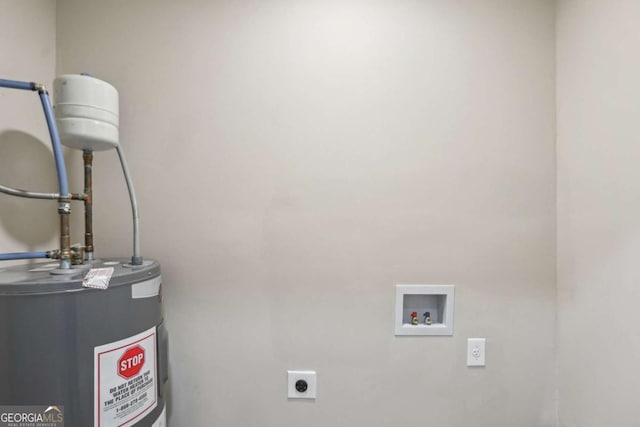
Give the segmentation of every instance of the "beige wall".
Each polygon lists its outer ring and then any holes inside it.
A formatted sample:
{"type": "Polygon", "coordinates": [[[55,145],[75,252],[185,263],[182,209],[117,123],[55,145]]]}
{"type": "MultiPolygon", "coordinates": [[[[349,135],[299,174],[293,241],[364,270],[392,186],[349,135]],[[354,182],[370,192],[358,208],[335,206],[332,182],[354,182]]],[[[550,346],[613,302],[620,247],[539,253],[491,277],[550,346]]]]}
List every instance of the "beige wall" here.
{"type": "MultiPolygon", "coordinates": [[[[89,72],[114,84],[121,94],[123,144],[129,155],[143,214],[143,253],[163,262],[167,320],[171,330],[173,426],[277,427],[303,425],[311,427],[416,425],[518,427],[554,426],[555,220],[554,2],[537,0],[395,1],[90,1],[58,0],[57,72],[89,72]],[[397,339],[393,334],[394,283],[456,283],[455,337],[397,339]],[[319,396],[316,402],[289,402],[285,397],[286,368],[316,369],[319,376],[319,396]],[[488,367],[472,370],[465,368],[466,337],[488,338],[488,367]]],[[[128,256],[130,223],[125,188],[113,153],[100,153],[96,161],[96,231],[100,254],[128,256]]]]}
{"type": "MultiPolygon", "coordinates": [[[[34,93],[0,88],[0,184],[37,191],[48,191],[57,192],[57,184],[47,128],[38,96],[34,93]]],[[[56,26],[55,15],[56,2],[52,0],[0,0],[0,78],[43,82],[49,86],[55,75],[56,26]]],[[[55,202],[19,199],[0,194],[0,252],[6,252],[53,249],[57,247],[57,219],[55,202]]]]}
{"type": "Polygon", "coordinates": [[[559,5],[558,24],[558,210],[560,387],[560,425],[564,427],[638,426],[637,392],[640,387],[640,376],[637,372],[640,344],[637,332],[640,265],[637,258],[640,253],[640,178],[638,174],[640,162],[640,55],[640,2],[631,0],[585,1],[562,0],[559,5]]]}
{"type": "MultiPolygon", "coordinates": [[[[167,316],[172,338],[172,423],[176,426],[387,426],[407,423],[452,426],[555,426],[554,341],[555,308],[554,5],[552,1],[368,2],[94,2],[58,0],[58,72],[89,71],[117,85],[122,97],[122,132],[143,207],[143,252],[164,262],[167,316]],[[458,286],[455,338],[394,338],[393,333],[393,283],[454,283],[458,286]],[[289,368],[318,369],[320,382],[317,402],[286,402],[284,371],[289,368]],[[488,336],[488,368],[470,371],[463,366],[466,337],[488,336]]],[[[636,2],[560,0],[557,17],[557,86],[559,426],[566,427],[636,426],[635,397],[640,381],[633,372],[640,346],[630,322],[637,317],[637,204],[638,115],[637,90],[640,5],[636,2]]],[[[55,190],[48,138],[36,97],[3,89],[0,102],[0,183],[42,190],[55,190]]],[[[0,47],[0,76],[51,82],[55,67],[55,1],[2,0],[0,47]]],[[[104,255],[129,255],[129,217],[124,185],[112,152],[97,155],[98,250],[104,255]]],[[[0,247],[4,250],[43,249],[56,246],[55,215],[43,215],[42,203],[4,197],[0,199],[0,247]]]]}

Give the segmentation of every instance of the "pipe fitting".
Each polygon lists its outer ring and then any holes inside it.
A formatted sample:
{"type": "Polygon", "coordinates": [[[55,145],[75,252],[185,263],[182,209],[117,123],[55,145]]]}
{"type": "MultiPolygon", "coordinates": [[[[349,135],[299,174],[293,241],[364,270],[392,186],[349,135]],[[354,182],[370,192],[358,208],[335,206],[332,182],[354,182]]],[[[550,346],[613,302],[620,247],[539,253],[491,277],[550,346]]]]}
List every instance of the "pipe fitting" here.
{"type": "Polygon", "coordinates": [[[60,259],[60,250],[58,249],[54,250],[51,250],[46,252],[46,257],[52,259],[60,259]]]}
{"type": "Polygon", "coordinates": [[[58,204],[58,213],[62,215],[67,215],[71,213],[71,206],[70,202],[66,200],[61,198],[58,204]]]}
{"type": "Polygon", "coordinates": [[[85,248],[82,246],[78,244],[71,246],[70,250],[71,262],[72,265],[79,265],[83,263],[84,262],[85,254],[85,248]]]}

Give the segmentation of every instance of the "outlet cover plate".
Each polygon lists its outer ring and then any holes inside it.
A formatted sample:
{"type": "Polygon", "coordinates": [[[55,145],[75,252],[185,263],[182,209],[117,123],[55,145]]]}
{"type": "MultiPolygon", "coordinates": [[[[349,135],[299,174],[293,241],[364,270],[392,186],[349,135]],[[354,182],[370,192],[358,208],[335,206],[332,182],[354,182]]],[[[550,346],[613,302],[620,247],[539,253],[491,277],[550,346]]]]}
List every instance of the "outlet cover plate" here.
{"type": "Polygon", "coordinates": [[[288,370],[288,399],[315,399],[317,394],[317,376],[315,371],[302,371],[288,370]],[[307,382],[308,387],[305,392],[300,392],[296,390],[295,383],[300,380],[303,380],[307,382]]]}
{"type": "Polygon", "coordinates": [[[467,355],[467,366],[486,366],[486,353],[485,355],[486,339],[484,338],[468,338],[467,355]]]}

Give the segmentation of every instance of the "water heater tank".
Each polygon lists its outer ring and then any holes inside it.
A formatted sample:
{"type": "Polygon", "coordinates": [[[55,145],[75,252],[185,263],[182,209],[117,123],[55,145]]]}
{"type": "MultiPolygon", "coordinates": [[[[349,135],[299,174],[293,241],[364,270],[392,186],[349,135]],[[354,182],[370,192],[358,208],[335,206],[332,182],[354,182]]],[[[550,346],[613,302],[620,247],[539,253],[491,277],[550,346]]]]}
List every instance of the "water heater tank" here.
{"type": "Polygon", "coordinates": [[[55,408],[58,423],[8,422],[9,426],[104,427],[128,426],[143,427],[166,427],[165,401],[167,394],[168,368],[168,336],[162,313],[160,264],[148,259],[142,266],[127,266],[127,259],[103,259],[73,269],[75,274],[61,276],[49,274],[58,263],[42,263],[0,268],[0,406],[0,425],[4,426],[2,415],[8,412],[39,413],[55,408]],[[106,290],[82,286],[90,268],[113,272],[106,290]]]}
{"type": "Polygon", "coordinates": [[[112,85],[96,78],[86,75],[62,75],[54,80],[53,88],[54,96],[54,111],[62,144],[72,148],[99,151],[114,148],[119,144],[119,115],[118,92],[112,85]]]}

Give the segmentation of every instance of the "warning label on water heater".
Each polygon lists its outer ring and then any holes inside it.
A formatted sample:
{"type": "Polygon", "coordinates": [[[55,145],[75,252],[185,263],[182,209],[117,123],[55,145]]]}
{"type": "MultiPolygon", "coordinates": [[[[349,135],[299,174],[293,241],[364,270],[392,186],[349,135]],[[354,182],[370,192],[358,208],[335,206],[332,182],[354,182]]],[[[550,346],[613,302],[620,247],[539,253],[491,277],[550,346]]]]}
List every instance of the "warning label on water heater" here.
{"type": "Polygon", "coordinates": [[[157,406],[157,389],[156,328],[155,327],[137,335],[115,342],[94,348],[94,369],[95,427],[124,427],[132,425],[149,413],[157,406]]]}

